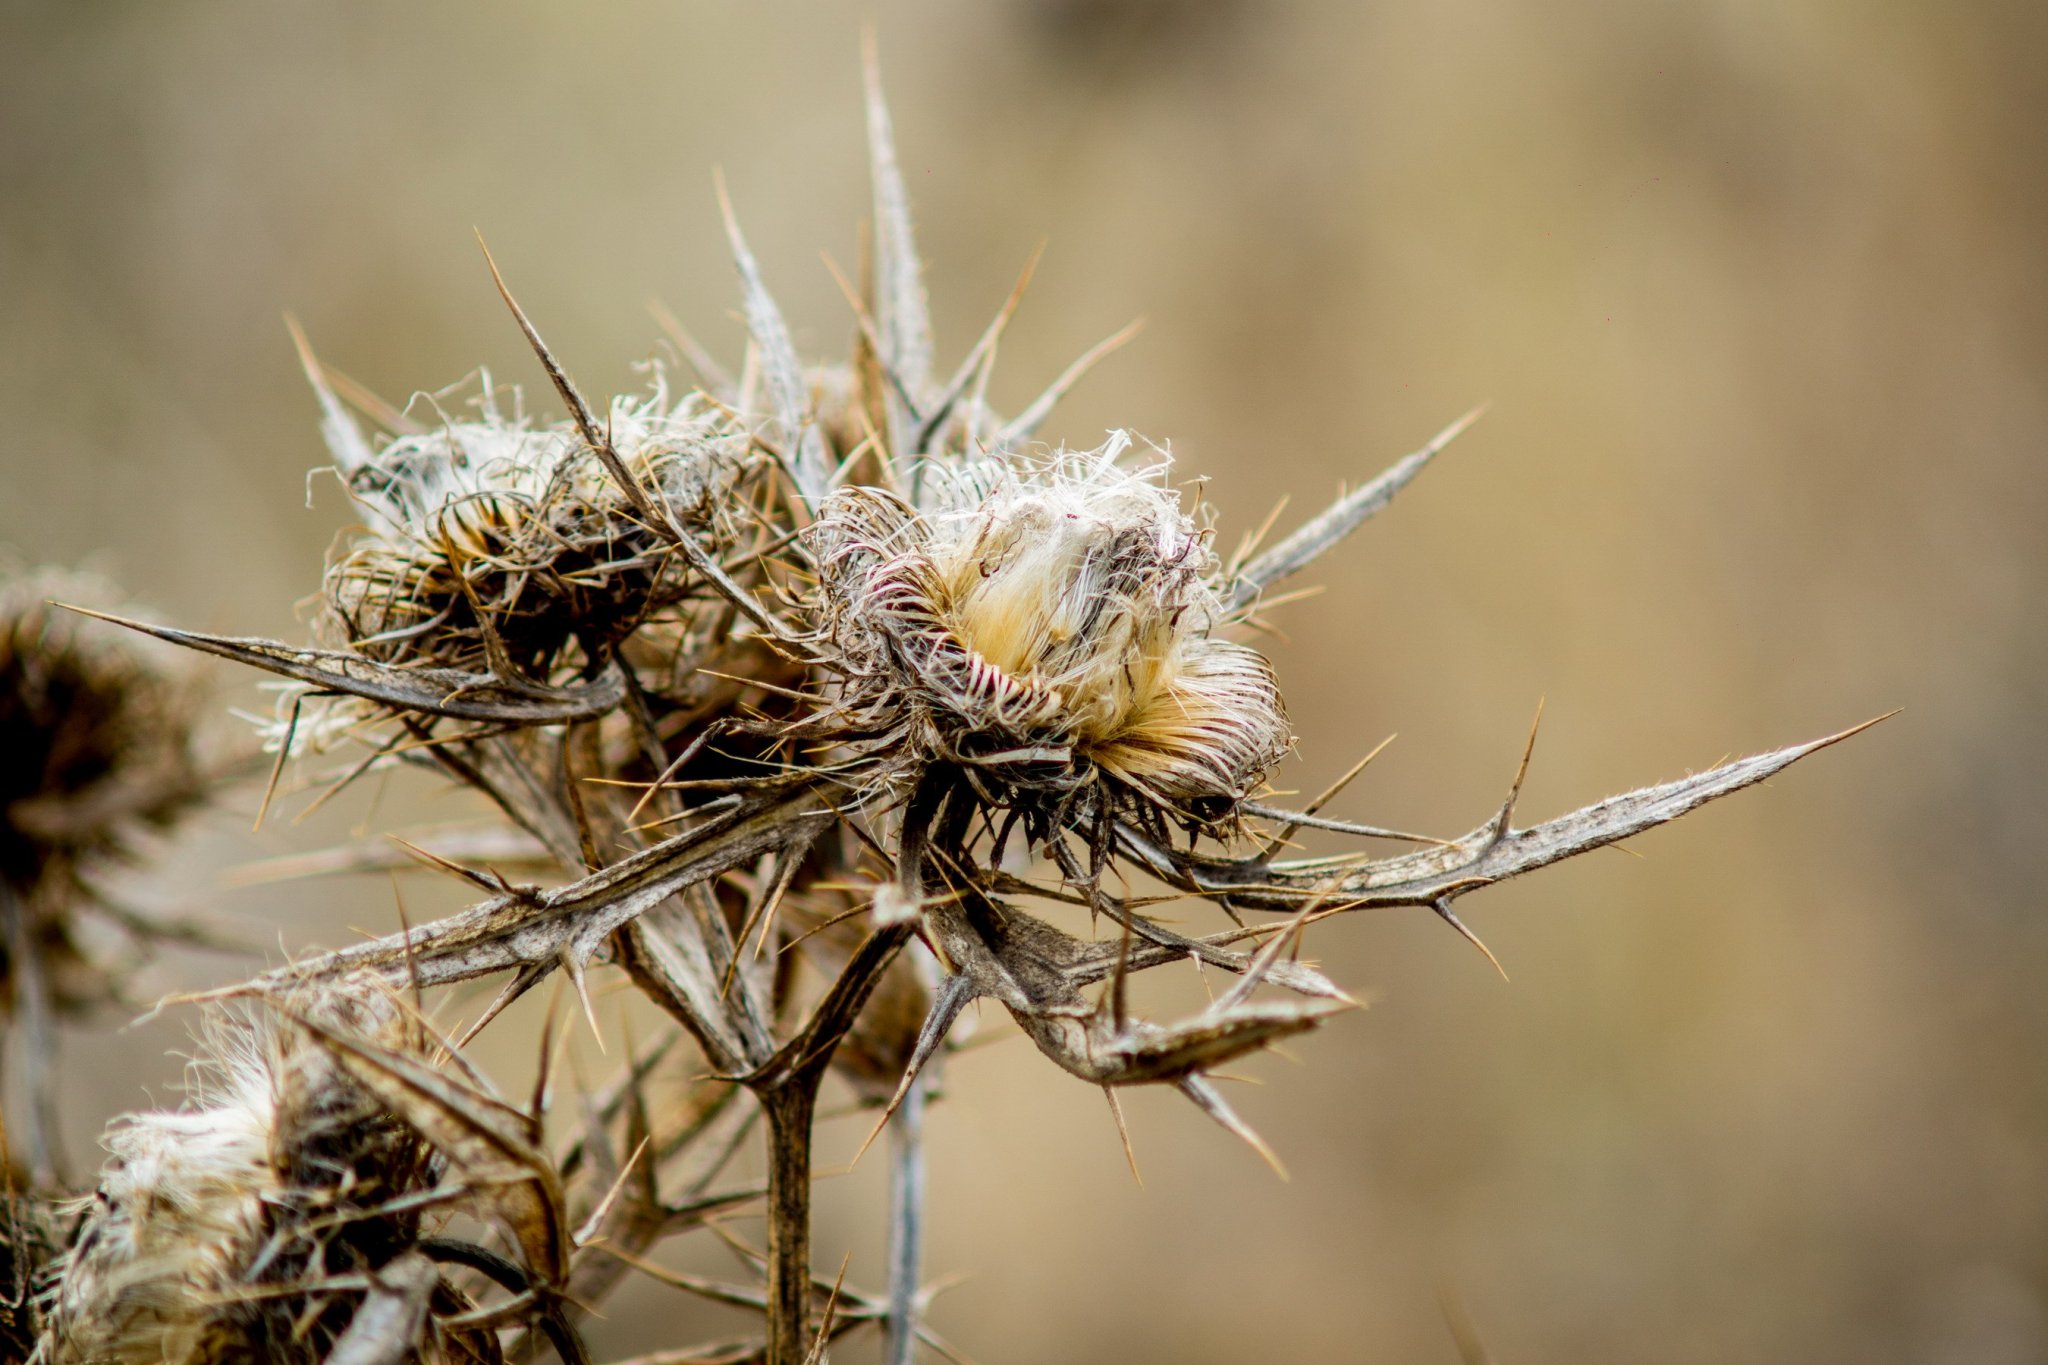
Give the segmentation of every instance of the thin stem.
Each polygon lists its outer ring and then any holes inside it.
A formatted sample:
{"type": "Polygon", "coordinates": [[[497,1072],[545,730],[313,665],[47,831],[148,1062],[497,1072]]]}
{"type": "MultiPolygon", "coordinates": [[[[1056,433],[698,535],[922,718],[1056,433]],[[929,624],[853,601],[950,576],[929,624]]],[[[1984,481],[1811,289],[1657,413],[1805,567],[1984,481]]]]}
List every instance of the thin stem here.
{"type": "Polygon", "coordinates": [[[4,920],[5,947],[12,966],[16,997],[17,1035],[28,1121],[24,1126],[30,1174],[38,1185],[56,1184],[61,1175],[57,1146],[57,1131],[52,1003],[26,905],[9,887],[0,886],[0,920],[4,920]]]}
{"type": "Polygon", "coordinates": [[[793,1076],[790,1082],[760,1093],[768,1123],[767,1264],[766,1304],[768,1365],[803,1365],[811,1346],[809,1326],[811,1139],[821,1069],[793,1076]]]}
{"type": "Polygon", "coordinates": [[[888,1260],[889,1270],[889,1297],[883,1365],[912,1365],[917,1341],[916,1300],[920,1282],[924,1196],[923,1126],[927,1087],[923,1074],[912,1078],[890,1123],[892,1143],[891,1190],[888,1260]]]}

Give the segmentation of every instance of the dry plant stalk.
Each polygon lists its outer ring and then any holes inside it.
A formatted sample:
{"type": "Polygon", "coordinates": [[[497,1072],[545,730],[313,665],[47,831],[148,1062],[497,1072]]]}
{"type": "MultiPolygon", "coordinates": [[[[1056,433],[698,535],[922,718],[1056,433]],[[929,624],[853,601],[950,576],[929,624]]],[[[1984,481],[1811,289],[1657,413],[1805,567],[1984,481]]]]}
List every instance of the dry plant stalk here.
{"type": "Polygon", "coordinates": [[[197,694],[181,658],[147,640],[112,636],[49,604],[51,598],[116,606],[120,600],[109,585],[87,574],[27,569],[0,556],[0,931],[0,1016],[6,1019],[11,1064],[22,1073],[26,1105],[13,1134],[36,1179],[47,1184],[58,1175],[54,1092],[55,1020],[120,1001],[119,981],[133,966],[94,941],[98,930],[126,939],[131,960],[167,939],[195,936],[189,928],[153,919],[122,902],[105,884],[104,873],[141,855],[147,835],[170,827],[194,806],[205,784],[191,741],[197,694]]]}
{"type": "MultiPolygon", "coordinates": [[[[544,423],[486,374],[416,418],[379,405],[300,346],[335,463],[367,523],[327,569],[311,646],[122,622],[153,636],[261,668],[286,680],[268,737],[281,770],[342,746],[361,751],[322,777],[322,800],[372,769],[434,768],[490,798],[506,823],[315,856],[283,871],[363,871],[418,857],[476,886],[469,910],[206,992],[209,1079],[184,1111],[131,1116],[107,1138],[112,1159],[67,1251],[0,1323],[17,1350],[34,1326],[42,1359],[419,1361],[586,1358],[577,1323],[629,1270],[762,1315],[759,1337],[659,1354],[660,1361],[816,1362],[842,1333],[880,1324],[890,1362],[953,1352],[922,1320],[920,1125],[934,1068],[965,1005],[995,999],[1053,1064],[1100,1088],[1165,1084],[1264,1153],[1209,1079],[1213,1069],[1353,1007],[1344,991],[1293,953],[1309,924],[1354,909],[1425,906],[1459,929],[1457,897],[1657,826],[1855,732],[1779,749],[1520,828],[1514,792],[1466,835],[1440,840],[1336,820],[1265,801],[1266,780],[1294,743],[1271,665],[1241,640],[1270,591],[1387,504],[1470,419],[1463,420],[1269,549],[1218,556],[1209,517],[1172,487],[1168,456],[1119,432],[1097,450],[1044,449],[1033,433],[1102,347],[1007,420],[983,397],[1012,300],[955,370],[937,370],[904,187],[871,60],[866,97],[876,231],[851,361],[807,370],[726,204],[752,345],[736,378],[675,330],[697,387],[650,366],[646,391],[593,408],[498,280],[569,417],[544,423]],[[500,1098],[460,1050],[510,1002],[559,971],[590,1017],[592,971],[621,974],[674,1023],[585,1103],[581,1136],[551,1153],[540,1128],[546,1083],[523,1105],[500,1098]],[[811,1138],[822,1082],[834,1072],[877,1109],[894,1147],[888,1285],[872,1293],[817,1277],[810,1255],[811,1138]],[[1191,960],[1236,980],[1194,1017],[1148,1021],[1125,1003],[1130,974],[1191,960]],[[747,1273],[730,1282],[679,1274],[646,1259],[666,1239],[708,1228],[733,1247],[747,1273]],[[454,1039],[438,1036],[410,996],[483,976],[502,979],[495,1000],[454,1039]],[[1302,827],[1414,845],[1391,856],[1283,857],[1302,827]],[[1165,899],[1212,902],[1219,927],[1190,937],[1157,921],[1165,899]],[[723,1176],[761,1119],[766,1185],[723,1176]],[[1085,939],[1055,925],[1049,906],[1083,906],[1107,931],[1085,939]],[[719,1226],[720,1215],[752,1209],[766,1224],[760,1247],[719,1226]]],[[[5,1244],[15,1263],[49,1253],[47,1212],[25,1204],[5,1244]]]]}

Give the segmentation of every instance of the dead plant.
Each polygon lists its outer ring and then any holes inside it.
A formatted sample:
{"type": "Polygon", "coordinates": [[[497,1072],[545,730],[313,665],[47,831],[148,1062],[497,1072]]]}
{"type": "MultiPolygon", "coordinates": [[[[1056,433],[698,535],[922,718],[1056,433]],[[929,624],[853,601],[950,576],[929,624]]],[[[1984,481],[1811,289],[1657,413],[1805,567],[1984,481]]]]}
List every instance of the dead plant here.
{"type": "MultiPolygon", "coordinates": [[[[1516,824],[1520,781],[1468,832],[1441,840],[1321,816],[1339,786],[1297,809],[1263,794],[1294,742],[1272,665],[1243,639],[1276,587],[1385,506],[1472,418],[1465,418],[1274,545],[1219,556],[1209,515],[1175,490],[1168,453],[1121,432],[1093,451],[1035,445],[1037,427],[1113,337],[1007,420],[984,397],[1013,298],[956,368],[937,369],[904,186],[870,61],[874,249],[847,364],[806,370],[726,204],[752,345],[736,377],[676,330],[695,388],[650,368],[646,391],[593,407],[498,281],[568,416],[544,423],[488,374],[410,414],[379,405],[300,346],[335,464],[367,523],[328,566],[312,645],[228,637],[127,620],[142,633],[258,667],[285,680],[268,736],[281,771],[352,745],[319,799],[382,767],[432,768],[489,797],[506,825],[421,838],[404,851],[469,881],[480,899],[464,912],[207,991],[210,1079],[185,1110],[129,1117],[107,1138],[112,1161],[41,1301],[43,1358],[389,1362],[583,1355],[577,1321],[630,1270],[762,1315],[758,1338],[661,1354],[660,1360],[814,1362],[841,1333],[880,1324],[891,1362],[951,1350],[923,1322],[921,1124],[934,1066],[967,1003],[997,1000],[1051,1062],[1091,1086],[1167,1085],[1264,1154],[1209,1078],[1217,1067],[1351,1008],[1350,997],[1296,952],[1309,926],[1350,911],[1419,906],[1466,933],[1452,907],[1465,894],[1637,834],[1765,778],[1855,730],[1738,760],[1528,826],[1516,824]],[[560,972],[597,1028],[589,975],[621,975],[673,1020],[674,1035],[630,1054],[567,1150],[547,1151],[539,1124],[544,1092],[512,1105],[465,1061],[460,1047],[523,993],[560,972]],[[822,1081],[836,1069],[894,1135],[888,1283],[872,1293],[817,1276],[810,1253],[811,1140],[822,1081]],[[1236,980],[1189,1018],[1141,1019],[1125,999],[1130,974],[1192,961],[1236,980]],[[710,1228],[757,1273],[728,1283],[668,1272],[646,1258],[661,1241],[710,1228]],[[457,1039],[438,1038],[407,996],[486,976],[502,987],[457,1039]],[[1407,845],[1387,855],[1287,856],[1301,828],[1407,845]],[[722,1176],[758,1119],[765,1132],[765,1185],[722,1176]],[[1213,906],[1212,932],[1169,929],[1154,908],[1167,899],[1213,906]],[[719,1212],[758,1206],[767,1234],[755,1248],[716,1225],[719,1212]],[[1078,938],[1043,912],[1082,905],[1105,932],[1078,938]],[[496,1232],[496,1244],[444,1230],[456,1212],[496,1232]]],[[[300,865],[362,871],[401,855],[359,848],[300,865]]]]}

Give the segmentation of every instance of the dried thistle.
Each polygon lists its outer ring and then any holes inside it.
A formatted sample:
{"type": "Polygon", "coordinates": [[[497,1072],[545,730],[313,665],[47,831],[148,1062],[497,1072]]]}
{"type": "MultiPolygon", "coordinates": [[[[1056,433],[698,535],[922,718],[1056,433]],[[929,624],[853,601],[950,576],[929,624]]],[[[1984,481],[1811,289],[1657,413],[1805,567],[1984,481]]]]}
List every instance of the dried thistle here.
{"type": "MultiPolygon", "coordinates": [[[[683,557],[649,525],[571,423],[535,426],[518,410],[519,394],[498,390],[485,375],[472,401],[476,419],[405,431],[374,450],[344,441],[335,451],[338,465],[371,525],[328,570],[316,632],[324,643],[394,666],[414,664],[492,674],[501,682],[551,683],[602,668],[624,636],[643,628],[688,631],[696,595],[683,557]]],[[[690,534],[718,554],[750,532],[739,512],[748,484],[763,471],[743,425],[699,394],[674,395],[658,366],[647,394],[613,401],[605,426],[623,467],[658,509],[667,529],[690,534]]]]}
{"type": "Polygon", "coordinates": [[[0,925],[0,1000],[30,1100],[23,1134],[31,1163],[43,1179],[55,1170],[54,1123],[48,1079],[54,1051],[53,1019],[117,999],[123,967],[94,938],[95,929],[120,934],[140,951],[182,932],[123,906],[105,887],[104,874],[138,857],[146,835],[165,830],[195,805],[205,781],[192,747],[196,692],[184,662],[146,641],[110,636],[51,604],[56,601],[110,604],[118,600],[110,586],[89,575],[26,568],[0,557],[0,925]]]}
{"type": "Polygon", "coordinates": [[[1154,829],[1163,815],[1194,829],[1208,828],[1258,787],[1290,742],[1276,681],[1262,655],[1222,637],[1228,586],[1209,547],[1210,531],[1183,511],[1166,481],[1170,462],[1124,463],[1131,438],[1120,432],[1100,450],[961,459],[930,470],[914,503],[882,487],[845,488],[828,499],[806,540],[822,574],[813,612],[828,631],[834,705],[811,724],[836,728],[888,777],[942,763],[958,765],[991,803],[1030,814],[1034,840],[1077,819],[1133,818],[1154,829]]]}
{"type": "MultiPolygon", "coordinates": [[[[473,417],[424,430],[371,401],[367,436],[337,394],[348,390],[301,345],[336,465],[374,522],[328,569],[314,646],[141,628],[284,676],[294,689],[277,737],[283,765],[307,702],[345,699],[315,725],[369,744],[329,793],[378,763],[428,763],[490,797],[525,835],[514,851],[554,884],[519,884],[443,845],[413,854],[475,885],[483,899],[446,919],[291,963],[211,994],[269,1002],[358,1113],[395,1125],[518,1253],[498,1280],[514,1297],[478,1313],[452,1311],[428,1279],[380,1280],[434,1240],[388,1221],[393,1201],[354,1209],[338,1225],[382,1228],[376,1254],[290,1231],[306,1280],[258,1281],[248,1206],[226,1195],[189,1242],[216,1248],[196,1277],[220,1292],[271,1282],[294,1323],[325,1324],[335,1361],[373,1337],[403,1352],[453,1349],[453,1331],[516,1330],[515,1353],[542,1335],[575,1359],[574,1316],[633,1267],[688,1292],[762,1311],[759,1340],[663,1357],[812,1363],[840,1333],[879,1321],[892,1365],[937,1342],[922,1320],[920,1123],[934,1064],[967,1003],[996,999],[1053,1063],[1094,1086],[1166,1084],[1271,1158],[1208,1079],[1213,1069],[1352,1006],[1342,989],[1293,954],[1311,923],[1358,908],[1426,906],[1461,931],[1452,903],[1466,893],[1638,833],[1769,776],[1843,734],[1737,761],[1523,829],[1514,824],[1521,774],[1495,812],[1463,837],[1437,840],[1323,816],[1266,802],[1263,784],[1293,743],[1272,667],[1239,639],[1268,592],[1385,506],[1471,418],[1467,417],[1267,550],[1218,561],[1207,516],[1182,505],[1163,450],[1139,458],[1128,435],[1085,452],[1032,446],[1038,425],[1112,337],[1008,421],[984,402],[995,347],[1016,296],[949,378],[937,375],[903,182],[871,63],[868,109],[876,224],[872,290],[854,300],[860,341],[846,365],[806,368],[726,204],[752,346],[737,383],[678,332],[704,387],[590,405],[498,279],[569,420],[538,427],[485,378],[473,417]],[[400,1043],[326,1020],[325,995],[505,977],[467,1037],[559,968],[598,1027],[587,975],[612,967],[670,1017],[675,1032],[587,1103],[586,1131],[558,1158],[542,1150],[536,1120],[400,1043]],[[811,1142],[821,1085],[836,1071],[895,1134],[887,1294],[817,1279],[808,1257],[811,1142]],[[642,1253],[758,1198],[767,1224],[759,1248],[719,1229],[759,1283],[714,1282],[658,1269],[642,1253]],[[1140,1019],[1125,1000],[1129,974],[1191,960],[1236,976],[1207,1009],[1181,1021],[1140,1019]],[[1395,856],[1280,857],[1301,827],[1422,845],[1395,856]],[[758,1116],[767,1138],[764,1187],[710,1188],[758,1116]],[[1185,935],[1158,920],[1149,889],[1217,908],[1215,931],[1185,935]],[[1083,907],[1108,933],[1085,939],[1053,923],[1051,907],[1083,907]],[[681,1099],[658,1099],[660,1072],[694,1049],[681,1099]]],[[[258,1212],[354,1196],[277,1174],[277,1128],[207,1122],[195,1146],[169,1117],[135,1123],[175,1165],[241,1133],[235,1191],[270,1190],[258,1212]]],[[[78,1252],[55,1302],[95,1304],[94,1255],[78,1252]]],[[[356,850],[315,864],[361,870],[389,859],[356,850]]],[[[121,1315],[65,1309],[71,1332],[121,1315]]],[[[135,1225],[133,1197],[101,1222],[135,1225]]]]}
{"type": "Polygon", "coordinates": [[[335,987],[207,1018],[184,1109],[125,1115],[106,1134],[109,1159],[47,1298],[41,1358],[51,1362],[378,1361],[492,1361],[501,1358],[495,1338],[455,1272],[464,1266],[514,1286],[552,1324],[547,1291],[560,1280],[559,1256],[527,1233],[560,1212],[553,1165],[536,1156],[530,1115],[505,1125],[505,1107],[472,1076],[446,1076],[432,1065],[422,1029],[387,992],[335,987]],[[435,1234],[457,1208],[501,1222],[523,1255],[519,1261],[435,1234]]]}

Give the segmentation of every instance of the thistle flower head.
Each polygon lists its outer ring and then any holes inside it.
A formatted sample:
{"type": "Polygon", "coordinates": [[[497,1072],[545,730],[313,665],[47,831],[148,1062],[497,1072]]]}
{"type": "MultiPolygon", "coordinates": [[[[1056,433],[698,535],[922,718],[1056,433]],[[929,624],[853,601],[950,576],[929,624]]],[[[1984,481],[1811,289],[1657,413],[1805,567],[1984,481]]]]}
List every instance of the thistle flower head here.
{"type": "Polygon", "coordinates": [[[266,1008],[208,1018],[184,1109],[133,1114],[116,1121],[103,1140],[110,1155],[48,1304],[44,1351],[51,1362],[194,1362],[224,1360],[318,1361],[350,1325],[366,1275],[416,1244],[423,1224],[415,1196],[431,1184],[438,1160],[417,1132],[352,1075],[328,1040],[346,1036],[366,1047],[417,1050],[413,1031],[392,999],[377,991],[325,990],[284,1002],[299,1018],[266,1008]]]}
{"type": "MultiPolygon", "coordinates": [[[[572,423],[534,426],[517,408],[507,417],[487,379],[476,399],[477,419],[395,436],[347,473],[350,489],[372,515],[373,525],[327,571],[320,629],[329,640],[387,664],[417,661],[481,672],[491,669],[494,635],[504,658],[528,680],[545,682],[567,653],[586,664],[637,626],[683,608],[687,585],[666,541],[632,505],[572,423]]],[[[675,398],[657,368],[649,391],[613,401],[608,436],[623,463],[666,516],[685,531],[717,544],[733,531],[733,498],[756,469],[745,427],[697,393],[675,398]]]]}
{"type": "Polygon", "coordinates": [[[962,763],[997,786],[1020,792],[1065,793],[1101,776],[1121,794],[1206,821],[1258,786],[1291,739],[1270,667],[1255,651],[1215,637],[1222,613],[1208,528],[1187,512],[1167,482],[1168,458],[1126,464],[1130,438],[1119,432],[1099,450],[982,458],[932,469],[918,505],[879,488],[846,488],[826,503],[810,543],[822,567],[821,607],[846,677],[842,705],[922,759],[962,763]]]}

